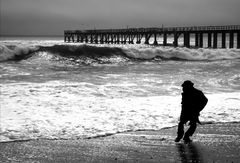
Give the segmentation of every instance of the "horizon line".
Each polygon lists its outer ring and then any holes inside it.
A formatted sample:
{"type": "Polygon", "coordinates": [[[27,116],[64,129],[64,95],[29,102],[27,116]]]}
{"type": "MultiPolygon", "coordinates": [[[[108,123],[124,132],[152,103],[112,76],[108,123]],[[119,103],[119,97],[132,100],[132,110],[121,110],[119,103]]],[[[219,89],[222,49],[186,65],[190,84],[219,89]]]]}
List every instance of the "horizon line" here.
{"type": "Polygon", "coordinates": [[[17,35],[9,34],[0,34],[0,37],[51,37],[49,36],[54,37],[62,37],[65,35],[61,34],[50,34],[52,35],[44,34],[36,34],[38,35],[32,34],[34,35],[26,34],[15,34],[17,35]]]}

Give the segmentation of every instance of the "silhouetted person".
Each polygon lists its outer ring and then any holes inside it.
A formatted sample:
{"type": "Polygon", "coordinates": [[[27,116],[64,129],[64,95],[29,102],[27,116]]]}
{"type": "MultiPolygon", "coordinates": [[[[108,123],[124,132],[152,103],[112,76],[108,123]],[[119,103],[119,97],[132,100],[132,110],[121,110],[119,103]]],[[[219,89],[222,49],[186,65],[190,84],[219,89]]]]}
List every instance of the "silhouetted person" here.
{"type": "Polygon", "coordinates": [[[177,137],[174,142],[178,142],[182,139],[182,137],[185,142],[191,142],[190,137],[191,136],[192,136],[196,129],[197,125],[197,123],[200,123],[199,118],[200,112],[206,105],[208,101],[208,100],[202,92],[202,91],[199,90],[193,87],[194,84],[191,81],[187,80],[182,84],[183,91],[182,96],[182,100],[181,105],[182,103],[182,108],[180,117],[180,121],[178,125],[177,137]],[[190,125],[189,129],[184,133],[184,124],[185,124],[189,121],[190,121],[189,125],[190,125]]]}

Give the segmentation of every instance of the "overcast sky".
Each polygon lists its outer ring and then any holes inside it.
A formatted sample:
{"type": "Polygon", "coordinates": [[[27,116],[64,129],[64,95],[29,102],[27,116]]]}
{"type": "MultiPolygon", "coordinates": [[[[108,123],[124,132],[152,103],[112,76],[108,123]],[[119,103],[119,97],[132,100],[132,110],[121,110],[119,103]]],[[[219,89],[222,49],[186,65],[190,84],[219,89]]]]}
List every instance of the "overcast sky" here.
{"type": "Polygon", "coordinates": [[[0,34],[11,35],[50,35],[61,35],[65,29],[78,29],[111,28],[141,27],[161,27],[162,25],[167,26],[184,26],[207,25],[215,25],[240,24],[240,0],[0,0],[0,34]]]}

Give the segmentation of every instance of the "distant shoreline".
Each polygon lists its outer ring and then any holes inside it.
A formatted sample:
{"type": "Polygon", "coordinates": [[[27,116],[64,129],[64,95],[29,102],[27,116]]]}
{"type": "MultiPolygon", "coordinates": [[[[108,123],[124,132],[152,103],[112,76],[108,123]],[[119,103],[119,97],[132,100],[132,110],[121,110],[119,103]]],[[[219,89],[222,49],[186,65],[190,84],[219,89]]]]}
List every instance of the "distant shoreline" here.
{"type": "Polygon", "coordinates": [[[65,35],[0,35],[0,39],[2,37],[12,37],[10,38],[15,37],[62,37],[65,35]]]}

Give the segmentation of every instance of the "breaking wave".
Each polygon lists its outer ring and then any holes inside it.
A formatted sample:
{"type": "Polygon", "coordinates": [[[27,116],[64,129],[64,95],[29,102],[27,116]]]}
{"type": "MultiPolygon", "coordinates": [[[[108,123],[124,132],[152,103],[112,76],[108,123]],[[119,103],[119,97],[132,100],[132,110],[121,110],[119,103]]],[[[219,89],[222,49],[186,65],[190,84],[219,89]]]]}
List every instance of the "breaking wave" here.
{"type": "Polygon", "coordinates": [[[17,61],[27,59],[41,52],[45,52],[51,55],[64,57],[65,58],[70,58],[76,60],[84,62],[88,59],[92,59],[98,62],[105,62],[109,63],[114,62],[119,62],[114,58],[121,58],[121,61],[148,60],[160,61],[163,60],[179,60],[202,61],[230,60],[240,59],[240,49],[206,49],[202,48],[198,49],[192,49],[180,47],[176,48],[170,47],[162,47],[158,46],[156,47],[144,45],[127,45],[123,46],[117,45],[92,45],[82,44],[78,45],[68,44],[57,44],[53,45],[24,45],[0,45],[0,62],[12,60],[17,61]]]}

